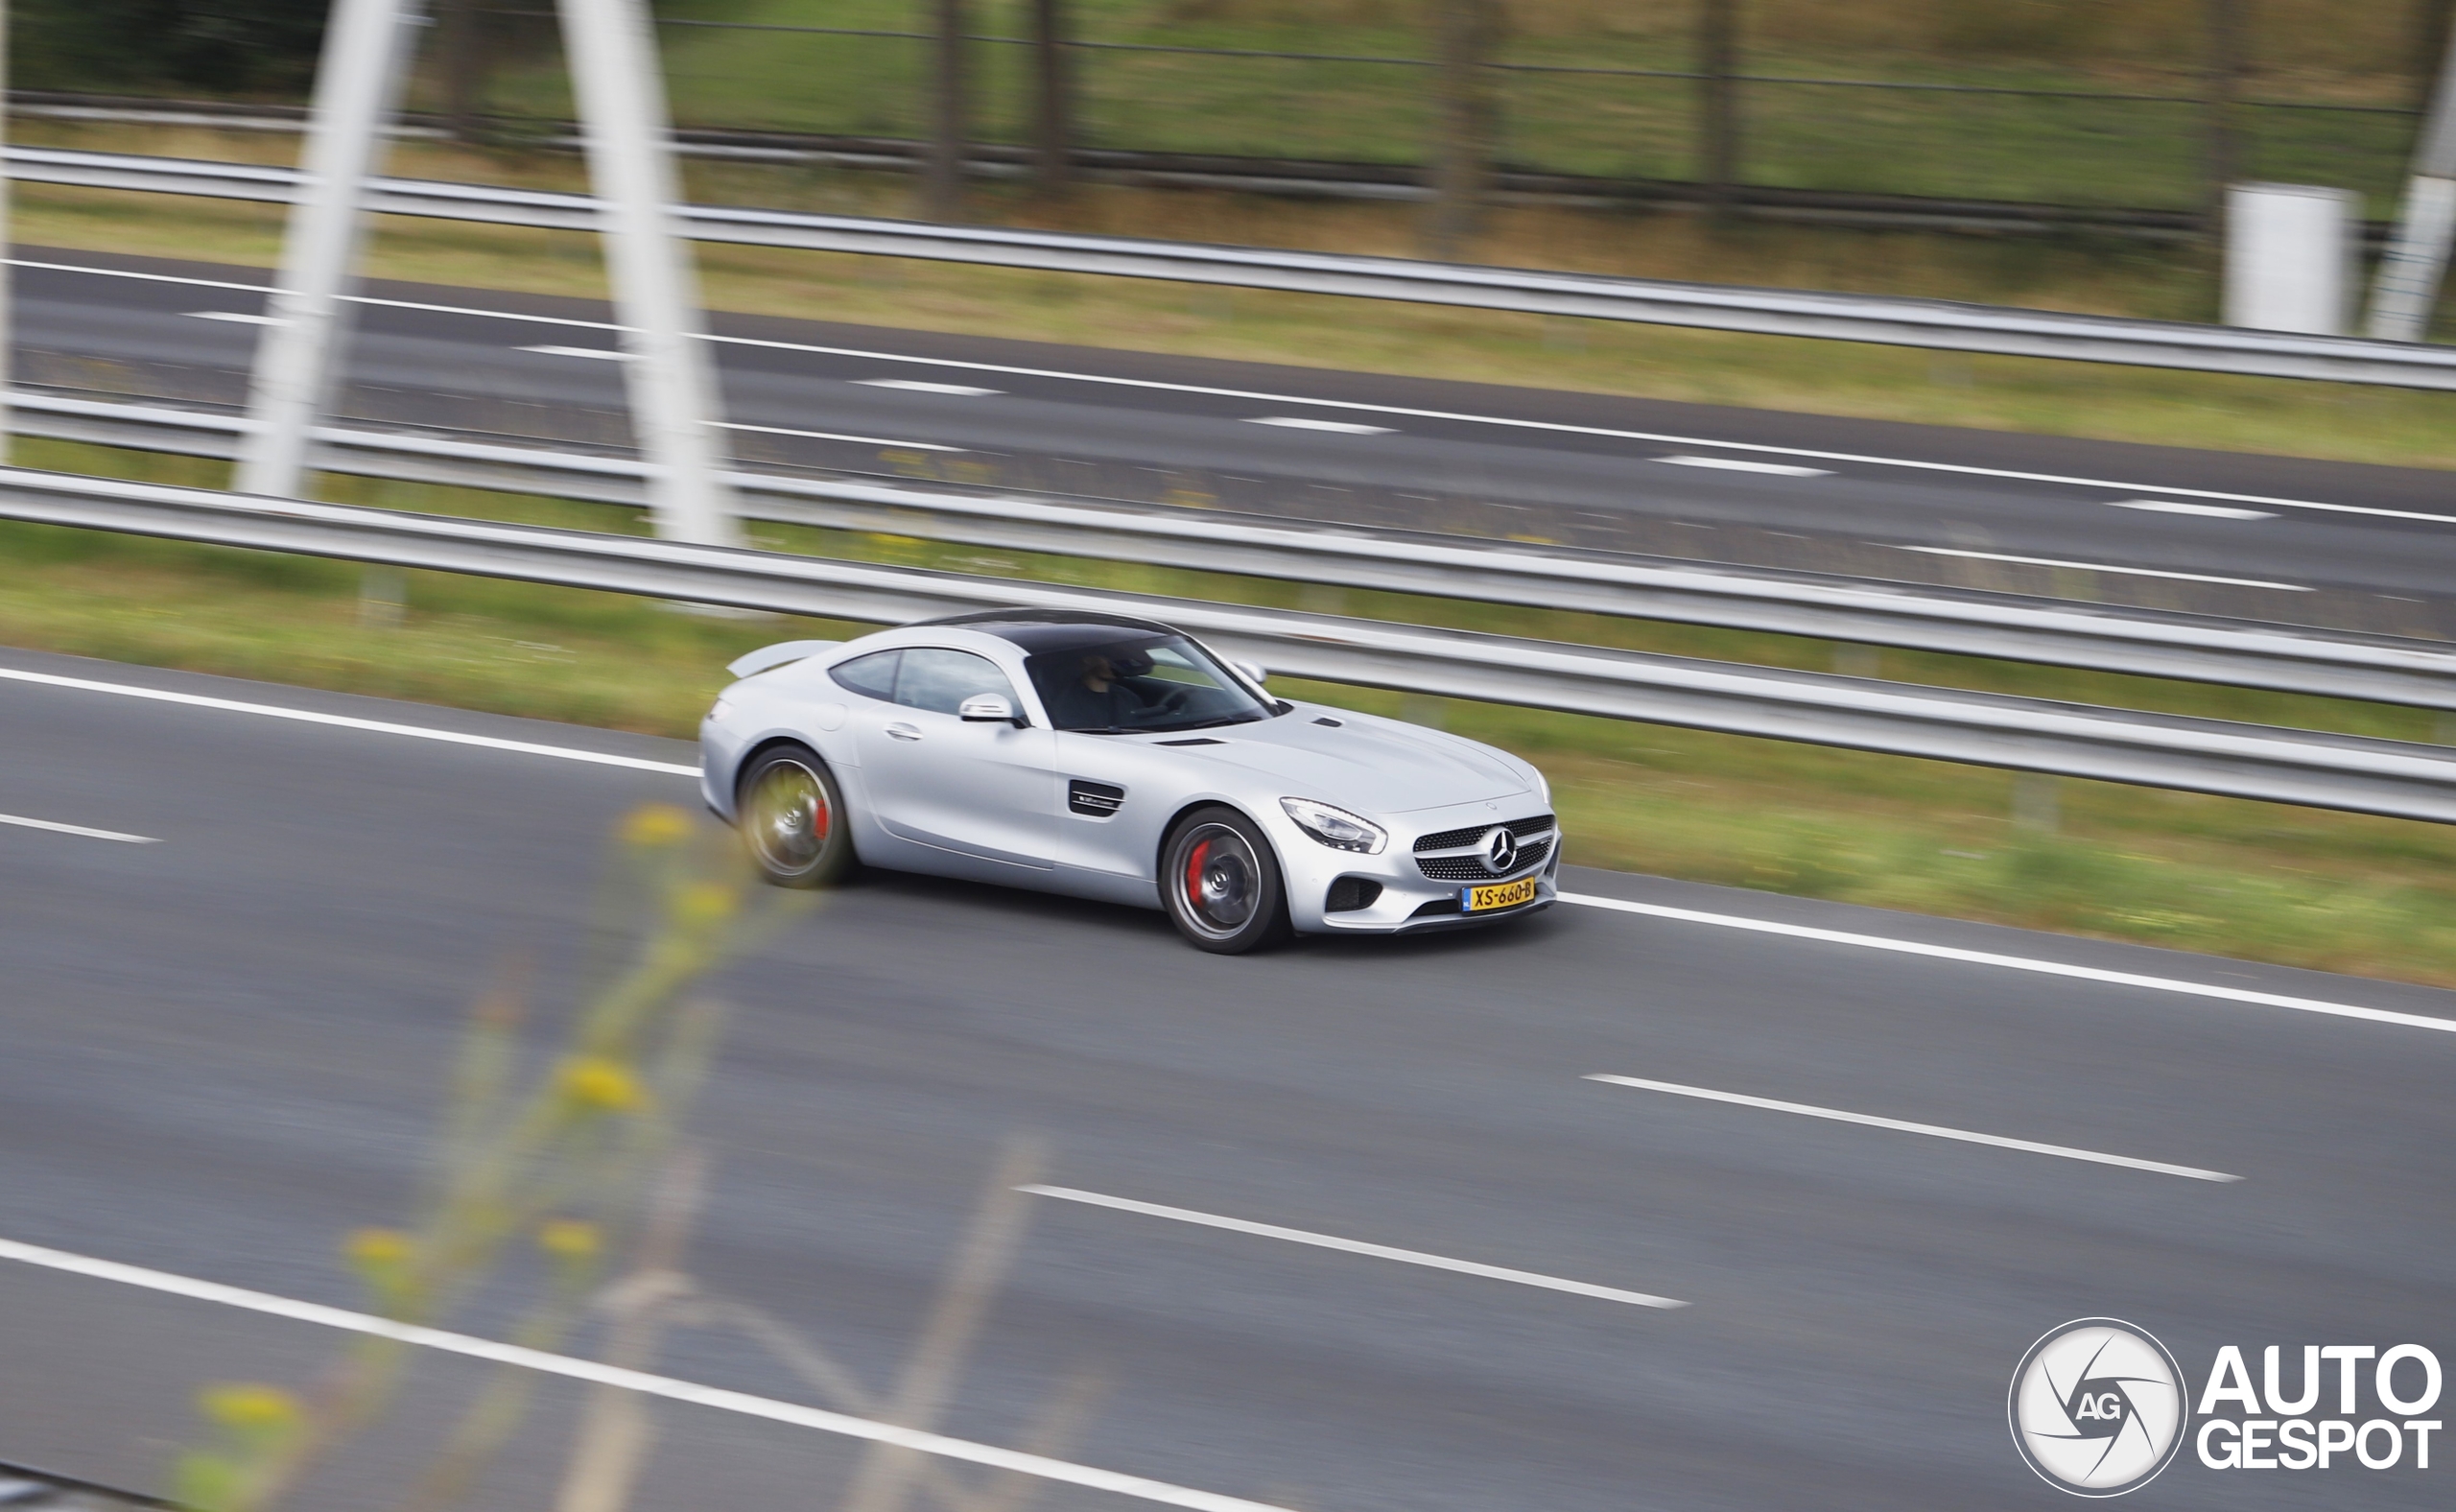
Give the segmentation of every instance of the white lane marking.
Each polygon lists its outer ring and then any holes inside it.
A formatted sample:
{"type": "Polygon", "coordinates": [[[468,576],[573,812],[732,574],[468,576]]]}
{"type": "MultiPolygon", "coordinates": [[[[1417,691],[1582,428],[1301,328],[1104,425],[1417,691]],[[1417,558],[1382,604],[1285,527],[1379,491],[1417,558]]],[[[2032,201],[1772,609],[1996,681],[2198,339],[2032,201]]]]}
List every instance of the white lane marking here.
{"type": "Polygon", "coordinates": [[[1648,1308],[1678,1309],[1688,1305],[1679,1300],[1407,1250],[1072,1189],[1033,1184],[1015,1189],[1033,1194],[1357,1254],[1648,1308]]]}
{"type": "Polygon", "coordinates": [[[1363,436],[1394,434],[1393,428],[1354,422],[1297,416],[1261,416],[1248,418],[1247,423],[1275,427],[1335,434],[1363,436]]]}
{"type": "Polygon", "coordinates": [[[630,353],[621,350],[551,344],[522,346],[515,349],[528,353],[569,358],[607,361],[629,361],[630,353]]]}
{"type": "Polygon", "coordinates": [[[2276,517],[2275,511],[2165,499],[2132,499],[2108,502],[2110,507],[2143,511],[2247,521],[2276,517]]]}
{"type": "Polygon", "coordinates": [[[1798,477],[1815,477],[1831,476],[1830,470],[1801,465],[1767,462],[1751,460],[1677,454],[1651,459],[1656,462],[1702,468],[1798,477]]]}
{"type": "Polygon", "coordinates": [[[205,310],[186,312],[188,318],[224,322],[266,326],[278,325],[284,323],[279,318],[267,315],[237,312],[205,310]]]}
{"type": "Polygon", "coordinates": [[[950,453],[965,453],[966,448],[943,444],[834,434],[789,428],[732,422],[716,422],[719,429],[799,437],[831,440],[906,449],[950,453]]]}
{"type": "Polygon", "coordinates": [[[1592,1074],[1583,1079],[1839,1122],[2227,1184],[2244,1179],[2237,1175],[2196,1168],[1791,1102],[1617,1075],[1592,1074]]]}
{"type": "Polygon", "coordinates": [[[621,768],[695,778],[699,774],[697,767],[574,748],[167,691],[0,668],[0,679],[292,721],[301,722],[621,768]]]}
{"type": "Polygon", "coordinates": [[[104,840],[136,844],[159,844],[158,839],[23,816],[0,814],[0,825],[14,826],[104,840]]]}
{"type": "Polygon", "coordinates": [[[1565,891],[1558,894],[1558,901],[1577,906],[1711,926],[2142,989],[2455,1033],[2456,1020],[2298,997],[1818,928],[1565,891]]]}
{"type": "Polygon", "coordinates": [[[1,1260],[409,1344],[848,1437],[885,1443],[927,1453],[1200,1512],[1287,1512],[1285,1508],[1138,1477],[507,1343],[0,1238],[1,1260]]]}
{"type": "MultiPolygon", "coordinates": [[[[1783,456],[2115,492],[2150,494],[2456,525],[2456,514],[2210,490],[2002,468],[1489,415],[1097,374],[718,334],[707,339],[718,343],[954,369],[1353,412],[1771,456],[1783,456]]],[[[351,302],[376,307],[526,322],[578,329],[619,331],[623,327],[609,322],[366,296],[351,296],[351,302]]],[[[6,266],[261,293],[264,286],[20,259],[4,259],[6,266]]]]}
{"type": "Polygon", "coordinates": [[[2273,581],[2162,570],[2149,569],[1970,550],[1924,546],[1901,546],[1897,549],[1921,554],[2019,564],[2076,569],[2152,578],[2299,592],[2317,591],[2307,586],[2273,581]]]}
{"type": "Polygon", "coordinates": [[[899,390],[968,397],[993,396],[1002,393],[999,390],[913,379],[882,378],[850,380],[858,385],[899,390]]]}

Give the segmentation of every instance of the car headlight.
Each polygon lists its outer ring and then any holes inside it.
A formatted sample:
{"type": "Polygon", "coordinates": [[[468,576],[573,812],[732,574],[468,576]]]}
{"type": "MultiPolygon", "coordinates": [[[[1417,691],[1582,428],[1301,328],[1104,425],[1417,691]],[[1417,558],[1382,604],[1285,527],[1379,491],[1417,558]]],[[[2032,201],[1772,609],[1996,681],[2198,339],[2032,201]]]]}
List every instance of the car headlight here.
{"type": "Polygon", "coordinates": [[[1364,854],[1379,854],[1387,843],[1387,834],[1382,827],[1348,811],[1309,799],[1285,797],[1280,801],[1287,815],[1314,840],[1334,849],[1364,854]]]}

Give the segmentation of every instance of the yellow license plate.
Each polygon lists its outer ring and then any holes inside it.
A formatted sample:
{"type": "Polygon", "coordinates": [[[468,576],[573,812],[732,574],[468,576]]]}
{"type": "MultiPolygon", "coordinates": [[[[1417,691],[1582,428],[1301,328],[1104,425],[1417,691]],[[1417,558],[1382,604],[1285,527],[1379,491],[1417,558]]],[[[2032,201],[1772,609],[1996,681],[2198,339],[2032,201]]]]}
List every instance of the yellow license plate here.
{"type": "Polygon", "coordinates": [[[1533,901],[1537,894],[1537,877],[1530,876],[1511,883],[1462,887],[1462,910],[1467,912],[1491,910],[1515,907],[1533,901]]]}

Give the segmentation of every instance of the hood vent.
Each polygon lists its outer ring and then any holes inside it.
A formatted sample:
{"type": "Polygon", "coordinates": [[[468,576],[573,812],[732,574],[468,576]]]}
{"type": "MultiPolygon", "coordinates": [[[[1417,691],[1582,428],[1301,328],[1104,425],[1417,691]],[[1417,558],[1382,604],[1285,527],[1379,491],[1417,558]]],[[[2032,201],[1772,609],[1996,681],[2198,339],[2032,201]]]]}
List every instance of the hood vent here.
{"type": "Polygon", "coordinates": [[[1317,725],[1334,728],[1343,727],[1343,721],[1333,718],[1321,717],[1311,721],[1317,725]]]}

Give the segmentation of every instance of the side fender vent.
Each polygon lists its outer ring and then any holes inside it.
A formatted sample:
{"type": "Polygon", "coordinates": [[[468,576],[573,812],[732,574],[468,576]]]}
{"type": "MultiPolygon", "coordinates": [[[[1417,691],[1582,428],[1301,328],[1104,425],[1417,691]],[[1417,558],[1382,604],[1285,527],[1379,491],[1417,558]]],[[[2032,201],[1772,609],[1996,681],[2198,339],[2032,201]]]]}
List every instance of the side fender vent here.
{"type": "Polygon", "coordinates": [[[1122,804],[1125,790],[1119,786],[1081,779],[1071,779],[1068,792],[1068,809],[1074,815],[1103,819],[1116,814],[1122,804]]]}

